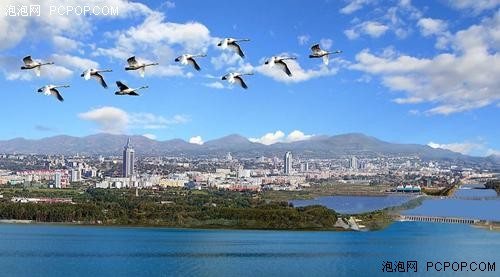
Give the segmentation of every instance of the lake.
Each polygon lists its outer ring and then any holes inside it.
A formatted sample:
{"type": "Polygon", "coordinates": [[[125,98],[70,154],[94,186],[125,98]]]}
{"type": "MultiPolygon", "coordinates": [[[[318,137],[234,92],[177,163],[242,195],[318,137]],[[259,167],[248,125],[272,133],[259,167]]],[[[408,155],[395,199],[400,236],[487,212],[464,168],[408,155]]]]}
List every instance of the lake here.
{"type": "Polygon", "coordinates": [[[368,212],[383,209],[388,207],[399,206],[407,202],[417,196],[397,194],[398,195],[378,196],[329,196],[316,198],[312,200],[294,200],[290,201],[295,207],[299,207],[313,205],[321,205],[334,210],[339,213],[346,214],[351,214],[368,212]]]}
{"type": "Polygon", "coordinates": [[[455,190],[454,197],[441,199],[440,197],[424,200],[421,206],[406,211],[402,214],[415,215],[441,216],[446,217],[456,217],[496,221],[500,221],[500,198],[497,197],[496,191],[489,189],[481,189],[476,186],[465,186],[464,188],[455,190]],[[487,198],[483,200],[478,200],[473,198],[481,198],[483,197],[487,198]]]}
{"type": "MultiPolygon", "coordinates": [[[[455,272],[426,272],[426,263],[442,261],[477,262],[496,262],[496,267],[500,266],[500,233],[483,230],[468,225],[410,222],[396,222],[383,231],[369,232],[300,232],[276,231],[197,230],[150,228],[92,227],[80,226],[0,224],[0,268],[3,276],[369,276],[388,276],[382,270],[382,262],[387,261],[418,261],[417,275],[448,276],[455,272]]],[[[482,272],[480,276],[493,276],[496,274],[482,272]]]]}

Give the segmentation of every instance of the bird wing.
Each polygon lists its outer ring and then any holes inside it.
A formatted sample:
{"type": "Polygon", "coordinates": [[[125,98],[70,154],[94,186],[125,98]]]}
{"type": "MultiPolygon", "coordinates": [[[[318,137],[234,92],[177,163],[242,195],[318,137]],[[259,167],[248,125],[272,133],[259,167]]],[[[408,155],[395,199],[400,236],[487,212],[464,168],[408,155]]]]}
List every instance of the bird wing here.
{"type": "Polygon", "coordinates": [[[245,56],[241,48],[236,42],[233,42],[227,45],[233,50],[238,53],[238,55],[242,58],[246,57],[245,56]]]}
{"type": "Polygon", "coordinates": [[[128,65],[132,67],[135,66],[139,65],[138,64],[137,60],[136,60],[135,56],[133,56],[127,59],[127,61],[128,65]]]}
{"type": "Polygon", "coordinates": [[[56,97],[59,101],[63,102],[64,100],[63,98],[57,89],[53,88],[51,89],[50,90],[51,94],[56,97]]]}
{"type": "Polygon", "coordinates": [[[144,78],[145,74],[145,66],[141,67],[139,70],[140,76],[144,78]]]}
{"type": "Polygon", "coordinates": [[[284,61],[280,60],[279,60],[274,63],[283,69],[288,76],[292,76],[292,74],[288,66],[284,61]]]}
{"type": "Polygon", "coordinates": [[[84,78],[85,80],[89,80],[91,77],[91,72],[90,70],[86,70],[84,73],[84,78]]]}
{"type": "Polygon", "coordinates": [[[105,81],[104,80],[103,76],[97,72],[91,76],[94,77],[101,85],[102,86],[105,88],[107,88],[108,87],[105,81]]]}
{"type": "Polygon", "coordinates": [[[33,61],[31,56],[27,56],[23,58],[23,63],[24,61],[25,65],[30,65],[34,64],[34,61],[33,61]]]}
{"type": "Polygon", "coordinates": [[[248,87],[244,81],[240,76],[236,76],[235,78],[234,76],[234,80],[238,83],[239,83],[239,85],[245,89],[249,88],[248,87]]]}
{"type": "Polygon", "coordinates": [[[121,90],[119,91],[123,91],[125,90],[130,88],[124,84],[120,81],[116,81],[117,87],[121,90]]]}
{"type": "Polygon", "coordinates": [[[201,69],[200,67],[194,58],[188,58],[187,60],[189,64],[190,64],[198,71],[202,70],[201,69]]]}
{"type": "Polygon", "coordinates": [[[317,55],[318,54],[321,52],[321,49],[319,44],[316,44],[312,46],[311,49],[312,52],[317,55]]]}
{"type": "Polygon", "coordinates": [[[329,64],[329,55],[327,54],[322,57],[323,61],[324,64],[327,65],[329,64]]]}
{"type": "Polygon", "coordinates": [[[135,91],[131,91],[127,94],[130,95],[135,96],[139,96],[139,94],[135,91]]]}
{"type": "Polygon", "coordinates": [[[42,67],[38,66],[34,68],[35,73],[38,78],[41,74],[41,68],[42,67]]]}

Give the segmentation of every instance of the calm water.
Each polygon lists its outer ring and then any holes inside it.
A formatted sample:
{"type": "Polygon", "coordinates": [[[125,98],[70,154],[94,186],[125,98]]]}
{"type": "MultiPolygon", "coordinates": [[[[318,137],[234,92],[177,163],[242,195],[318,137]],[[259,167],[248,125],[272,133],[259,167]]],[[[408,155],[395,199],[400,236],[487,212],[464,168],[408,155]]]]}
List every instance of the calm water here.
{"type": "Polygon", "coordinates": [[[349,214],[360,213],[383,209],[389,207],[398,206],[407,202],[416,196],[396,195],[392,195],[390,196],[333,196],[321,197],[311,200],[296,200],[290,201],[297,207],[313,205],[322,205],[334,210],[339,213],[349,214]]]}
{"type": "Polygon", "coordinates": [[[496,221],[500,221],[500,198],[491,198],[497,195],[494,190],[484,189],[477,189],[465,188],[465,189],[457,189],[454,195],[457,198],[446,198],[442,199],[438,198],[429,199],[424,201],[421,206],[411,210],[405,211],[405,214],[418,215],[443,216],[468,218],[475,219],[479,219],[496,221]],[[487,197],[487,200],[477,200],[469,199],[472,197],[487,197]]]}
{"type": "MultiPolygon", "coordinates": [[[[374,232],[288,232],[266,231],[188,230],[153,228],[125,228],[36,225],[0,225],[0,269],[3,276],[203,276],[388,276],[381,271],[383,260],[398,261],[417,260],[419,275],[449,276],[455,272],[438,273],[425,271],[426,262],[449,261],[479,262],[484,261],[496,262],[496,277],[500,269],[500,233],[482,230],[467,225],[405,222],[399,222],[382,231],[374,232]]],[[[481,273],[481,276],[494,276],[495,273],[481,273]]]]}

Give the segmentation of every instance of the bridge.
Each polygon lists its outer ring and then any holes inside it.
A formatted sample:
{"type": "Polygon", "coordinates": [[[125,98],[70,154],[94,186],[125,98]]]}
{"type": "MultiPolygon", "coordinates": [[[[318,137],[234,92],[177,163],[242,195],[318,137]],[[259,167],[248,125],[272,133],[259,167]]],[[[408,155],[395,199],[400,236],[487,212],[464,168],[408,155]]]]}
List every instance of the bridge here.
{"type": "Polygon", "coordinates": [[[451,217],[441,217],[431,216],[409,215],[401,215],[400,217],[400,221],[410,221],[429,222],[446,223],[467,224],[476,224],[481,222],[481,220],[475,219],[470,219],[451,217]]]}

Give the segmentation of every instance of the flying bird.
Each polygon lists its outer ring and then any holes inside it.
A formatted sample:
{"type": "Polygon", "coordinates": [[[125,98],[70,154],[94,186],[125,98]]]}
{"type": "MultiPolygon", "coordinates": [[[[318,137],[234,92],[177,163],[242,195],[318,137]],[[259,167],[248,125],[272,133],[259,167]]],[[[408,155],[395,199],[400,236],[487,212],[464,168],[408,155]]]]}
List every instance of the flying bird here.
{"type": "Polygon", "coordinates": [[[107,88],[108,87],[103,77],[100,73],[101,72],[111,72],[113,71],[109,69],[103,70],[99,70],[91,68],[84,71],[81,75],[85,80],[89,80],[92,76],[93,77],[105,88],[107,88]]]}
{"type": "Polygon", "coordinates": [[[253,75],[253,73],[234,73],[232,72],[227,74],[222,77],[222,80],[226,80],[231,84],[238,83],[242,88],[247,89],[248,89],[248,87],[244,81],[242,77],[242,76],[247,75],[253,75]]]}
{"type": "Polygon", "coordinates": [[[176,62],[180,62],[183,66],[184,65],[190,64],[198,71],[202,70],[194,58],[199,57],[206,57],[206,55],[204,54],[197,55],[183,54],[175,59],[176,62]]]}
{"type": "Polygon", "coordinates": [[[326,51],[322,49],[321,48],[319,44],[316,44],[311,47],[312,54],[309,55],[309,58],[322,58],[325,65],[328,65],[329,63],[329,55],[332,54],[338,54],[343,52],[340,50],[334,51],[332,52],[326,51]]]}
{"type": "Polygon", "coordinates": [[[139,93],[138,95],[137,90],[144,89],[148,88],[148,86],[142,86],[138,88],[130,88],[126,85],[120,81],[116,81],[117,86],[119,90],[115,92],[115,95],[124,95],[139,96],[139,93]]]}
{"type": "Polygon", "coordinates": [[[225,38],[218,43],[217,46],[222,47],[222,49],[230,48],[231,49],[237,53],[242,58],[246,57],[245,56],[241,48],[237,42],[248,41],[250,41],[250,39],[239,39],[229,38],[225,38]]]}
{"type": "Polygon", "coordinates": [[[148,66],[152,66],[160,64],[158,63],[152,63],[148,64],[144,63],[140,63],[137,61],[135,56],[133,56],[127,59],[128,66],[124,68],[126,69],[124,70],[140,70],[140,76],[143,77],[144,77],[145,73],[145,68],[148,66]]]}
{"type": "Polygon", "coordinates": [[[21,66],[22,71],[23,70],[27,70],[34,69],[35,71],[36,76],[40,76],[41,74],[41,66],[55,64],[52,62],[47,62],[45,63],[34,61],[31,56],[27,56],[23,58],[24,66],[21,66]]]}
{"type": "Polygon", "coordinates": [[[295,57],[282,57],[274,56],[267,60],[266,60],[265,64],[270,66],[272,66],[270,67],[277,66],[283,70],[287,75],[291,77],[292,76],[292,72],[290,70],[288,66],[284,61],[287,60],[294,60],[297,58],[295,57]]]}
{"type": "Polygon", "coordinates": [[[45,95],[51,95],[56,97],[59,101],[63,102],[64,100],[57,88],[66,88],[70,86],[68,85],[47,85],[43,87],[38,89],[39,94],[40,93],[42,93],[45,95]]]}

